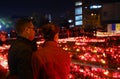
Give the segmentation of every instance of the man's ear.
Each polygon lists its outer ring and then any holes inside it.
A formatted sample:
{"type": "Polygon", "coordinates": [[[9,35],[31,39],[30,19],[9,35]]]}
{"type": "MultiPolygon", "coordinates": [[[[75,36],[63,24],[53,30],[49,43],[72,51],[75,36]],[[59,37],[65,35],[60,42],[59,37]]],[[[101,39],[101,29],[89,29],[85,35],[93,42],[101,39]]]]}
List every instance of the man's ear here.
{"type": "Polygon", "coordinates": [[[59,33],[56,33],[54,37],[54,41],[58,42],[59,37],[59,33]]]}

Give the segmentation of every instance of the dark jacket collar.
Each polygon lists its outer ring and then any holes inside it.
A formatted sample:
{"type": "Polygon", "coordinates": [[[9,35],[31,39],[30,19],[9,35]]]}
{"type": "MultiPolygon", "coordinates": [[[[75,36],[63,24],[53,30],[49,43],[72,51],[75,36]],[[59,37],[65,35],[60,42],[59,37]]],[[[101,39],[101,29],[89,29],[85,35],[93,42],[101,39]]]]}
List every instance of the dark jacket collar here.
{"type": "Polygon", "coordinates": [[[17,39],[27,42],[31,43],[32,41],[26,38],[21,36],[17,36],[17,39]]]}
{"type": "Polygon", "coordinates": [[[31,46],[33,51],[36,51],[37,49],[37,44],[35,39],[32,41],[28,39],[21,36],[19,36],[18,35],[17,40],[20,40],[30,45],[31,46]]]}

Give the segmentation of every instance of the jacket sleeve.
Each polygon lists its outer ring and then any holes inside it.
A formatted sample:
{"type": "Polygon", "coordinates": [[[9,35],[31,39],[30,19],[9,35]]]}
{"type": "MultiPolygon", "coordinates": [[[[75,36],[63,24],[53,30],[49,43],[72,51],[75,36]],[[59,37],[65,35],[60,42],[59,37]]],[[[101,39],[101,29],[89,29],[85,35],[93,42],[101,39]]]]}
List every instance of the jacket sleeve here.
{"type": "Polygon", "coordinates": [[[39,75],[39,70],[40,68],[38,56],[37,57],[36,52],[34,52],[32,56],[32,63],[33,75],[34,79],[38,79],[39,75]]]}

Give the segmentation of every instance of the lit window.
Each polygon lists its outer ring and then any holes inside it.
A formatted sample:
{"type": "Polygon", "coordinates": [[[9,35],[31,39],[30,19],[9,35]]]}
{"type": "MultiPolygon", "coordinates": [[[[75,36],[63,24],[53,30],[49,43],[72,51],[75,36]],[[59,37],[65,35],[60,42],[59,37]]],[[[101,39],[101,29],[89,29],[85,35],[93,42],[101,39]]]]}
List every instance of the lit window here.
{"type": "Polygon", "coordinates": [[[103,7],[100,5],[94,5],[90,6],[90,9],[97,9],[103,7]]]}
{"type": "Polygon", "coordinates": [[[84,23],[81,21],[77,21],[76,20],[75,25],[82,25],[84,23]]]}
{"type": "Polygon", "coordinates": [[[79,7],[75,9],[75,15],[83,14],[82,13],[82,7],[79,7]]]}
{"type": "Polygon", "coordinates": [[[77,2],[76,1],[75,6],[81,6],[82,4],[82,2],[77,2]]]}
{"type": "Polygon", "coordinates": [[[77,15],[79,16],[75,16],[75,20],[78,21],[78,20],[82,20],[82,15],[77,15]]]}

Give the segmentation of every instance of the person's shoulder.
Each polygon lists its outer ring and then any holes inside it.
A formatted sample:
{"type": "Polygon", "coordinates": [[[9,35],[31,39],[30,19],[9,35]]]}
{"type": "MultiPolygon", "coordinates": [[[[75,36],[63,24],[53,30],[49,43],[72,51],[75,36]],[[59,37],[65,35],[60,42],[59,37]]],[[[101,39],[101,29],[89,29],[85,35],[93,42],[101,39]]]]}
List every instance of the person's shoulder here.
{"type": "Polygon", "coordinates": [[[61,47],[60,49],[61,50],[60,53],[61,53],[65,56],[69,57],[69,53],[65,50],[64,51],[61,47]]]}
{"type": "Polygon", "coordinates": [[[33,55],[38,55],[42,49],[42,47],[40,45],[35,52],[34,51],[33,55]]]}
{"type": "MultiPolygon", "coordinates": [[[[21,41],[16,39],[12,44],[13,45],[17,46],[21,46],[25,45],[25,43],[21,41]]],[[[22,47],[25,48],[25,47],[26,46],[22,47]]]]}
{"type": "Polygon", "coordinates": [[[42,46],[40,46],[39,45],[38,50],[41,50],[42,48],[42,46]]]}
{"type": "Polygon", "coordinates": [[[36,51],[34,53],[33,51],[32,58],[34,59],[38,59],[38,60],[42,58],[43,57],[42,52],[41,52],[43,48],[42,47],[38,47],[36,51]]]}

